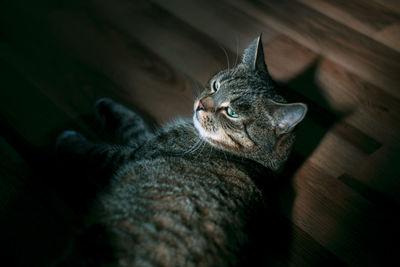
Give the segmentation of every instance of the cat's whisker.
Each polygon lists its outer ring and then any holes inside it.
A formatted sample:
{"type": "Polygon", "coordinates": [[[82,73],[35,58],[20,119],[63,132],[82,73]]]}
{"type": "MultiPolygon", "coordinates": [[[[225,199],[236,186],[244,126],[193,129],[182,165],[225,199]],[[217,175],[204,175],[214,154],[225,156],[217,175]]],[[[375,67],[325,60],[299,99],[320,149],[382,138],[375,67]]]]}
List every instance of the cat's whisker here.
{"type": "Polygon", "coordinates": [[[196,150],[201,146],[203,140],[201,139],[199,139],[195,144],[186,151],[181,154],[183,155],[194,152],[196,150]]]}
{"type": "Polygon", "coordinates": [[[223,51],[226,57],[227,63],[228,73],[230,69],[230,65],[229,58],[228,54],[226,50],[223,46],[219,45],[220,47],[223,51]]]}
{"type": "Polygon", "coordinates": [[[237,65],[236,63],[235,69],[231,75],[231,76],[235,76],[239,69],[238,67],[237,69],[237,65]]]}
{"type": "Polygon", "coordinates": [[[196,95],[196,99],[197,98],[201,95],[201,92],[203,88],[201,87],[200,86],[200,85],[196,83],[196,89],[195,87],[196,93],[195,91],[196,95]]]}
{"type": "Polygon", "coordinates": [[[189,85],[189,88],[192,93],[192,96],[193,100],[199,97],[204,86],[197,81],[191,77],[187,75],[185,75],[186,80],[189,85]]]}
{"type": "MultiPolygon", "coordinates": [[[[237,35],[236,38],[236,54],[235,63],[233,68],[235,69],[237,66],[239,54],[239,41],[237,35]]],[[[235,72],[236,74],[236,71],[235,72]]]]}
{"type": "Polygon", "coordinates": [[[179,154],[179,155],[183,155],[189,153],[194,149],[195,149],[198,144],[199,146],[200,140],[199,140],[197,141],[196,141],[194,145],[193,145],[185,151],[184,152],[179,154]]]}
{"type": "Polygon", "coordinates": [[[210,146],[210,151],[208,155],[207,162],[209,161],[213,150],[213,146],[210,146]]]}
{"type": "Polygon", "coordinates": [[[198,156],[202,154],[203,151],[206,146],[206,142],[204,139],[202,147],[199,152],[197,156],[196,155],[196,160],[198,156]]]}
{"type": "Polygon", "coordinates": [[[188,153],[193,153],[197,151],[199,149],[204,145],[205,141],[201,140],[203,141],[193,150],[188,153]]]}
{"type": "Polygon", "coordinates": [[[197,143],[181,154],[184,155],[190,153],[191,153],[196,150],[199,149],[197,148],[201,145],[201,141],[200,139],[197,143]]]}
{"type": "Polygon", "coordinates": [[[194,89],[196,94],[199,95],[200,95],[201,91],[201,90],[200,86],[198,82],[193,81],[193,83],[192,81],[193,86],[192,88],[194,89]]]}
{"type": "Polygon", "coordinates": [[[191,99],[193,102],[199,98],[200,96],[200,92],[198,91],[194,92],[193,93],[191,96],[191,99]]]}
{"type": "Polygon", "coordinates": [[[228,163],[228,159],[226,154],[224,150],[222,150],[223,153],[226,160],[227,165],[228,163]]]}

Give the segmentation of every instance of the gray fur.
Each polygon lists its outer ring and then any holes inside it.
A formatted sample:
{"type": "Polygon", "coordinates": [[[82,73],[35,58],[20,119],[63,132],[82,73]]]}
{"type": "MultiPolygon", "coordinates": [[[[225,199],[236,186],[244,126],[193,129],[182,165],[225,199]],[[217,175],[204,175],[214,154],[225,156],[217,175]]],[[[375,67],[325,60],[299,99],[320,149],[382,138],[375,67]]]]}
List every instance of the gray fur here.
{"type": "Polygon", "coordinates": [[[222,266],[239,264],[241,250],[249,240],[245,229],[249,218],[254,215],[262,204],[263,196],[254,179],[263,171],[263,166],[272,170],[279,170],[287,159],[294,141],[293,128],[303,119],[307,109],[304,104],[287,104],[284,98],[278,94],[276,86],[268,74],[264,61],[260,36],[245,50],[242,62],[235,69],[223,71],[215,75],[195,103],[193,118],[176,120],[155,132],[151,131],[140,117],[133,112],[109,99],[103,99],[97,102],[95,110],[105,127],[111,129],[115,136],[117,145],[92,143],[76,132],[68,131],[60,136],[57,145],[61,154],[66,153],[83,162],[84,166],[110,175],[111,186],[100,195],[96,206],[99,220],[109,229],[112,242],[115,247],[119,265],[126,266],[222,266]],[[238,114],[238,118],[230,118],[224,105],[228,105],[238,114]],[[212,88],[215,81],[219,81],[219,90],[215,92],[212,88]],[[218,141],[220,132],[227,140],[218,141]]]}

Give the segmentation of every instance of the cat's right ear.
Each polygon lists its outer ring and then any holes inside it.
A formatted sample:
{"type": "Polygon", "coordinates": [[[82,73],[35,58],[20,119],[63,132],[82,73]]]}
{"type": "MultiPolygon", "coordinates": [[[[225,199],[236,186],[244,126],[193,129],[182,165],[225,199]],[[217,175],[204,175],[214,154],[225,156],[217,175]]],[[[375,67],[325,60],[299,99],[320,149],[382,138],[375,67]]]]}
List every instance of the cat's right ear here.
{"type": "Polygon", "coordinates": [[[277,135],[279,135],[291,132],[295,127],[295,126],[303,120],[306,114],[308,109],[306,104],[301,103],[297,103],[285,104],[277,103],[271,107],[272,115],[274,119],[276,124],[275,131],[277,135]]]}
{"type": "Polygon", "coordinates": [[[261,34],[259,34],[261,35],[253,40],[253,41],[244,51],[242,59],[242,64],[246,66],[249,69],[253,71],[256,70],[261,72],[268,73],[267,67],[265,62],[261,34]]]}

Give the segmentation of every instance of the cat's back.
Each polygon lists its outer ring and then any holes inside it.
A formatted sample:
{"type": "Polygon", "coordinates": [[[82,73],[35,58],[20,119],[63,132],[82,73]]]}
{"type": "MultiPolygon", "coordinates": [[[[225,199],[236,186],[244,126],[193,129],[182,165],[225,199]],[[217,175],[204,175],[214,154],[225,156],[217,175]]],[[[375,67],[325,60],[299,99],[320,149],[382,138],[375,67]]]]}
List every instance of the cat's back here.
{"type": "Polygon", "coordinates": [[[186,266],[204,264],[208,266],[222,266],[236,263],[235,254],[247,239],[244,233],[246,212],[250,210],[245,208],[257,202],[261,199],[261,194],[248,174],[239,168],[235,164],[224,159],[212,158],[205,159],[193,157],[164,156],[141,160],[137,161],[121,170],[114,181],[109,192],[101,198],[103,216],[103,220],[111,226],[117,247],[121,248],[120,257],[123,261],[136,263],[141,266],[159,264],[166,266],[182,265],[186,266]]]}

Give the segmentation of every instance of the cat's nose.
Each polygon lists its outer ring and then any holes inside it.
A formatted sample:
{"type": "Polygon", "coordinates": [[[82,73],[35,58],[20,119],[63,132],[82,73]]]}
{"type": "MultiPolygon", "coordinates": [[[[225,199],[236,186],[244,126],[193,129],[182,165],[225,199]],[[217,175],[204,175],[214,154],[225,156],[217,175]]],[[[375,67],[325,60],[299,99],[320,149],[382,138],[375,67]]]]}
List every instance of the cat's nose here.
{"type": "Polygon", "coordinates": [[[198,105],[197,110],[205,110],[206,108],[206,107],[202,102],[202,100],[200,100],[198,105]]]}
{"type": "Polygon", "coordinates": [[[199,104],[197,108],[197,110],[201,110],[208,111],[212,109],[213,107],[212,99],[210,97],[206,97],[201,99],[200,98],[199,104]]]}

